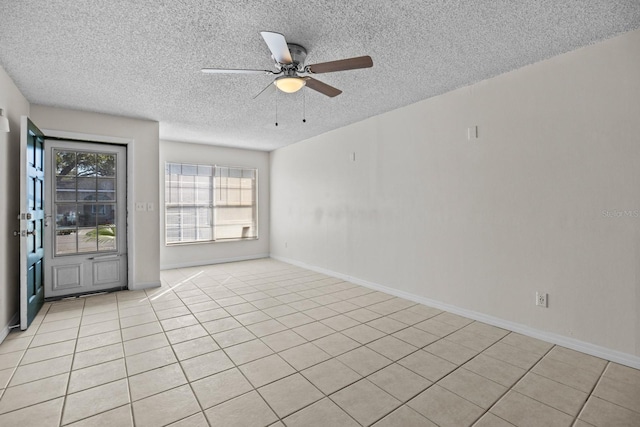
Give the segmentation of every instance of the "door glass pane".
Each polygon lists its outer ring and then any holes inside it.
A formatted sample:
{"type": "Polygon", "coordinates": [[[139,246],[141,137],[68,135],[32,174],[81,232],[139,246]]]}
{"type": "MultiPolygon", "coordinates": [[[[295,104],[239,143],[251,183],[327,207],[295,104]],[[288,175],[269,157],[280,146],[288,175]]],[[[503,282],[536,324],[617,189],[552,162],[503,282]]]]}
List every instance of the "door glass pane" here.
{"type": "Polygon", "coordinates": [[[61,255],[69,254],[73,254],[77,253],[76,238],[77,237],[75,229],[58,229],[56,232],[56,254],[61,255]]]}
{"type": "Polygon", "coordinates": [[[115,194],[116,187],[116,183],[114,178],[98,178],[97,185],[98,191],[98,195],[97,199],[100,201],[116,201],[116,192],[115,194]]]}
{"type": "Polygon", "coordinates": [[[82,228],[78,229],[78,253],[89,252],[97,252],[97,238],[96,227],[92,228],[82,228]]]}
{"type": "Polygon", "coordinates": [[[96,172],[97,176],[102,177],[115,177],[116,173],[116,156],[112,154],[96,154],[96,172]]]}
{"type": "Polygon", "coordinates": [[[56,225],[58,229],[67,228],[71,228],[75,229],[76,225],[76,204],[56,204],[56,225]]]}
{"type": "Polygon", "coordinates": [[[78,201],[96,201],[97,181],[95,178],[82,178],[78,177],[77,181],[78,201]]]}
{"type": "Polygon", "coordinates": [[[76,201],[76,181],[75,177],[62,176],[58,176],[56,179],[56,201],[76,201]]]}
{"type": "Polygon", "coordinates": [[[108,225],[100,225],[97,230],[98,236],[98,251],[113,251],[117,249],[116,244],[116,224],[110,224],[108,225]]]}
{"type": "Polygon", "coordinates": [[[86,227],[90,226],[97,227],[96,208],[96,204],[78,204],[78,216],[77,221],[79,227],[86,227]]]}
{"type": "Polygon", "coordinates": [[[56,176],[76,176],[76,153],[67,151],[57,151],[57,149],[55,153],[56,169],[56,176]]]}
{"type": "Polygon", "coordinates": [[[106,225],[115,224],[115,204],[97,204],[92,206],[95,206],[94,212],[95,210],[98,225],[106,225]]]}
{"type": "Polygon", "coordinates": [[[87,153],[77,152],[77,175],[80,177],[87,177],[96,175],[96,153],[87,153]]]}

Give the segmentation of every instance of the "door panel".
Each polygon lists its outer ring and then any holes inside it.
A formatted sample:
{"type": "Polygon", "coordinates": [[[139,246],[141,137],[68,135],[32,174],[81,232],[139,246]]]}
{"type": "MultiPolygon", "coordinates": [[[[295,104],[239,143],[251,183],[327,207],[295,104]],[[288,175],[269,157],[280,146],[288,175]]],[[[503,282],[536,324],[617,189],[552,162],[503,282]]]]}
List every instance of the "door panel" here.
{"type": "Polygon", "coordinates": [[[43,263],[45,238],[43,233],[45,216],[44,215],[44,134],[24,115],[21,119],[21,134],[20,193],[20,211],[19,215],[20,225],[20,326],[23,331],[30,325],[44,302],[44,267],[43,263]]]}
{"type": "Polygon", "coordinates": [[[46,209],[50,215],[46,233],[50,238],[45,245],[46,279],[46,298],[52,298],[122,288],[127,286],[126,209],[126,148],[122,146],[46,139],[46,162],[49,172],[45,193],[47,197],[46,209]]]}

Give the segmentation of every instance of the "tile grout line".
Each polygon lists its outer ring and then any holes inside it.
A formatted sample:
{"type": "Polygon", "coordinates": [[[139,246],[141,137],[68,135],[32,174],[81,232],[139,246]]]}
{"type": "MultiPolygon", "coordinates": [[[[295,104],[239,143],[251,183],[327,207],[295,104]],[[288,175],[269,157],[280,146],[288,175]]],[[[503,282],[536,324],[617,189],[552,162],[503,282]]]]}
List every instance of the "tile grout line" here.
{"type": "Polygon", "coordinates": [[[75,356],[79,338],[78,338],[82,324],[82,319],[86,302],[83,298],[82,303],[82,309],[80,317],[80,322],[76,336],[74,347],[72,354],[72,358],[71,363],[69,369],[63,402],[62,409],[60,415],[59,426],[63,425],[64,416],[67,405],[67,401],[69,394],[69,388],[71,380],[71,374],[73,370],[73,365],[75,360],[75,356]]]}
{"type": "MultiPolygon", "coordinates": [[[[594,384],[591,389],[587,394],[587,398],[586,398],[577,414],[574,418],[574,421],[571,425],[576,424],[583,412],[586,408],[588,402],[593,395],[593,393],[602,380],[605,373],[611,364],[611,361],[607,361],[597,380],[594,384]]],[[[612,403],[614,402],[609,402],[612,403]]]]}
{"type": "Polygon", "coordinates": [[[131,388],[129,380],[129,373],[128,366],[126,362],[126,355],[124,345],[124,338],[122,332],[122,324],[120,314],[120,302],[116,295],[116,307],[118,314],[118,323],[120,327],[121,344],[122,348],[123,360],[126,378],[128,398],[129,402],[129,412],[134,427],[136,425],[135,420],[135,415],[133,409],[133,401],[131,393],[131,388]]]}
{"type": "MultiPolygon", "coordinates": [[[[503,394],[498,397],[494,403],[485,410],[481,416],[476,419],[475,423],[487,413],[491,412],[491,409],[495,407],[510,391],[518,392],[513,390],[516,385],[520,383],[527,374],[531,372],[557,345],[552,345],[538,360],[535,364],[534,364],[521,375],[503,394]]],[[[542,402],[538,402],[546,406],[550,406],[542,402]]],[[[502,418],[497,415],[492,413],[492,415],[502,418]]],[[[505,420],[506,421],[510,423],[509,421],[505,420]]],[[[533,400],[537,400],[532,398],[533,400]]]]}
{"type": "MultiPolygon", "coordinates": [[[[13,379],[17,371],[21,366],[21,363],[30,347],[30,346],[43,322],[46,315],[52,305],[48,305],[46,310],[44,314],[42,315],[42,319],[38,325],[33,335],[30,336],[29,344],[27,346],[24,350],[17,350],[22,352],[22,354],[15,365],[11,374],[4,389],[0,390],[0,402],[4,396],[9,389],[16,386],[10,386],[11,382],[13,379]]],[[[5,412],[4,414],[10,413],[24,408],[19,408],[11,411],[5,412]]],[[[46,400],[48,401],[52,399],[46,400]]],[[[23,366],[27,365],[22,365],[23,366]]]]}

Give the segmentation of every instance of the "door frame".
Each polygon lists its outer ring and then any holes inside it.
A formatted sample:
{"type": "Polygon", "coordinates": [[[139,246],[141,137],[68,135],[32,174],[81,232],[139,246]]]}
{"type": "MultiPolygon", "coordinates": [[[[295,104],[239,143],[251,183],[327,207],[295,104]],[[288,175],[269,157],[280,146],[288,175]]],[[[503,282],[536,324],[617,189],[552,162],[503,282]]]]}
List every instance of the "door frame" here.
{"type": "Polygon", "coordinates": [[[93,143],[104,143],[120,145],[125,145],[127,153],[126,178],[127,183],[126,194],[126,214],[127,232],[126,236],[127,248],[127,288],[130,290],[134,279],[134,263],[133,259],[134,251],[134,223],[133,219],[134,205],[134,175],[133,171],[134,157],[132,146],[134,139],[93,134],[47,129],[40,129],[46,137],[57,138],[75,140],[80,140],[93,143]]]}

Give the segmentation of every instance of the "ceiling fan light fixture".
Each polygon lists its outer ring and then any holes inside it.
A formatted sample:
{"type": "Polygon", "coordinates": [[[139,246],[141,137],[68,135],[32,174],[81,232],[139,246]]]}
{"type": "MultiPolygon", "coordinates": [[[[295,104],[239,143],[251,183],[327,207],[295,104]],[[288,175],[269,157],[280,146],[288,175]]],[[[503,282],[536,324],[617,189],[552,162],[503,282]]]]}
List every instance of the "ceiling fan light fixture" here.
{"type": "Polygon", "coordinates": [[[282,76],[275,79],[274,83],[279,90],[286,93],[294,93],[298,91],[304,87],[306,83],[306,79],[299,77],[286,76],[282,76]]]}

